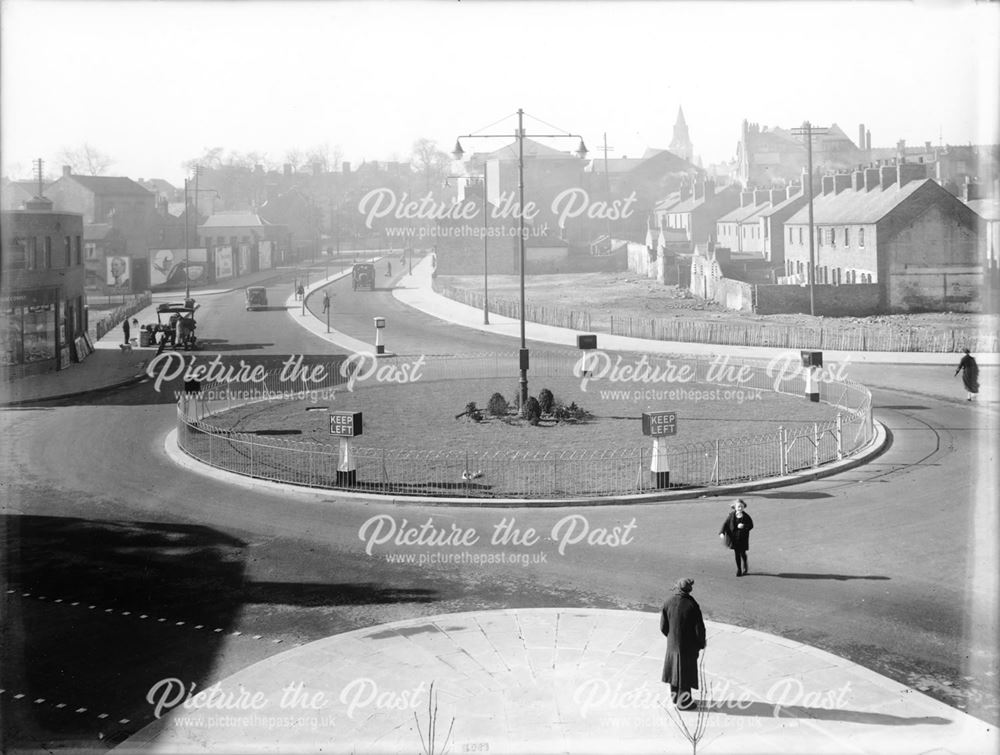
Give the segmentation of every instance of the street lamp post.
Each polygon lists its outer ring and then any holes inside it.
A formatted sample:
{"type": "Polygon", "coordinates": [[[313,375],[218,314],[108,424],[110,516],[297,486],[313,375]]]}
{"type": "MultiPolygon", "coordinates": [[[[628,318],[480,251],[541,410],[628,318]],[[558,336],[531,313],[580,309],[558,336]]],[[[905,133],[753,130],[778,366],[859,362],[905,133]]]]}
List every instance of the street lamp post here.
{"type": "MultiPolygon", "coordinates": [[[[488,170],[488,162],[484,167],[482,187],[483,237],[483,260],[484,284],[483,324],[489,325],[488,290],[488,203],[487,196],[488,178],[487,174],[488,170]]],[[[465,176],[448,176],[448,178],[465,178],[465,176]]],[[[412,248],[411,250],[411,273],[412,271],[412,248]]]]}
{"type": "MultiPolygon", "coordinates": [[[[189,179],[185,177],[184,190],[184,202],[185,206],[184,219],[185,265],[185,306],[193,306],[193,300],[190,294],[190,246],[188,229],[189,221],[190,208],[188,196],[189,190],[189,179]]],[[[198,179],[200,175],[201,169],[200,165],[195,165],[195,186],[194,190],[195,198],[195,208],[196,220],[198,216],[198,194],[201,192],[213,192],[218,198],[219,194],[216,190],[211,188],[202,190],[198,188],[198,179]]]]}
{"type": "MultiPolygon", "coordinates": [[[[519,363],[520,411],[523,416],[528,396],[528,350],[526,345],[525,314],[525,274],[526,262],[524,216],[524,141],[525,137],[538,138],[580,138],[577,154],[582,160],[587,155],[587,149],[580,135],[571,133],[551,134],[525,134],[523,124],[524,111],[520,107],[517,111],[518,125],[515,135],[518,145],[518,189],[519,197],[518,216],[520,283],[520,340],[519,363]]],[[[461,160],[464,154],[460,141],[461,138],[510,138],[509,134],[473,134],[460,135],[456,141],[453,157],[457,160],[461,160]]]]}

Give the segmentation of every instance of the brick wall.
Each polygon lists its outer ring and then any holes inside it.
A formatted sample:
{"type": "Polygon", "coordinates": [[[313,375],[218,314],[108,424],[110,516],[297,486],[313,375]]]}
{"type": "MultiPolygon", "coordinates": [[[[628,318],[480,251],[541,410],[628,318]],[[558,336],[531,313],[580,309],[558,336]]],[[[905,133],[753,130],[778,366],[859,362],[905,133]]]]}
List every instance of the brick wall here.
{"type": "MultiPolygon", "coordinates": [[[[865,316],[879,313],[880,286],[876,284],[834,285],[814,285],[815,314],[825,316],[865,316]]],[[[810,313],[810,301],[809,288],[805,286],[783,285],[757,285],[756,290],[756,314],[779,314],[810,313]]]]}

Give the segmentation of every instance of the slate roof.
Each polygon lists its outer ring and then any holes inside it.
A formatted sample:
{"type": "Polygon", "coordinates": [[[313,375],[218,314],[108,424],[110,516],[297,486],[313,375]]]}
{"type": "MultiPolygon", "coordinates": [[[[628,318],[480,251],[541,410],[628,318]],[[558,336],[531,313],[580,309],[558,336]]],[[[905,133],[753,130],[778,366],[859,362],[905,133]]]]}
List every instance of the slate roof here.
{"type": "Polygon", "coordinates": [[[754,216],[759,214],[770,207],[770,203],[766,202],[759,205],[752,204],[735,208],[735,209],[720,218],[715,222],[720,222],[731,223],[735,222],[739,223],[749,219],[754,216]]]}
{"type": "MultiPolygon", "coordinates": [[[[896,182],[884,189],[880,187],[870,191],[846,189],[837,194],[819,194],[814,197],[813,207],[814,223],[821,224],[868,224],[877,222],[920,189],[930,184],[939,189],[932,179],[910,180],[901,187],[896,182]]],[[[786,224],[808,224],[808,207],[804,206],[787,220],[786,224]]]]}
{"type": "Polygon", "coordinates": [[[790,205],[796,202],[805,201],[806,197],[805,193],[800,191],[799,193],[765,209],[761,214],[761,217],[769,217],[780,211],[785,209],[790,205]]]}
{"type": "Polygon", "coordinates": [[[105,195],[114,195],[133,194],[143,196],[149,196],[153,194],[133,180],[127,177],[91,176],[73,174],[68,177],[96,194],[105,195]]]}
{"type": "Polygon", "coordinates": [[[1000,199],[980,199],[968,201],[964,203],[977,214],[981,219],[993,221],[1000,220],[1000,199]]]}
{"type": "MultiPolygon", "coordinates": [[[[579,159],[576,155],[568,151],[562,151],[552,148],[526,137],[524,141],[524,157],[559,159],[579,159]]],[[[490,153],[476,153],[475,158],[483,160],[499,159],[504,160],[517,160],[519,155],[518,143],[516,139],[513,142],[490,153]]],[[[575,150],[579,140],[571,147],[575,150]]],[[[572,144],[574,140],[569,140],[566,144],[572,144]]]]}
{"type": "Polygon", "coordinates": [[[208,217],[199,227],[203,228],[222,227],[226,228],[237,227],[263,227],[271,224],[263,220],[255,213],[243,211],[235,211],[231,212],[222,212],[216,213],[208,217]]]}

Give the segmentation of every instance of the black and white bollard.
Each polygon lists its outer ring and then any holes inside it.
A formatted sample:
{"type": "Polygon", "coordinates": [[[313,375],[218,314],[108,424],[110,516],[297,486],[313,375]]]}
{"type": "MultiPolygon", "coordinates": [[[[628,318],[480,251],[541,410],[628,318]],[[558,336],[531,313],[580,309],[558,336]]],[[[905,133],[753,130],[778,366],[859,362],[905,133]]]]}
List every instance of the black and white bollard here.
{"type": "Polygon", "coordinates": [[[655,489],[664,489],[669,487],[669,464],[666,439],[661,437],[653,437],[652,457],[650,469],[651,473],[651,480],[655,489]]]}
{"type": "Polygon", "coordinates": [[[373,318],[376,330],[375,343],[376,354],[381,355],[385,353],[385,346],[381,342],[381,331],[385,328],[386,318],[377,316],[373,318]]]}
{"type": "Polygon", "coordinates": [[[802,350],[801,355],[802,365],[805,375],[805,397],[812,402],[819,402],[819,372],[822,367],[822,352],[802,350]]]}
{"type": "Polygon", "coordinates": [[[589,356],[591,351],[596,350],[597,346],[597,338],[596,334],[581,334],[577,336],[577,347],[582,351],[581,362],[581,377],[590,377],[590,371],[588,368],[590,363],[589,356]]]}
{"type": "Polygon", "coordinates": [[[356,464],[353,451],[352,438],[362,434],[362,413],[347,411],[330,412],[330,433],[340,437],[340,444],[336,474],[336,485],[341,486],[355,486],[357,482],[356,464]]]}
{"type": "Polygon", "coordinates": [[[668,487],[670,477],[668,451],[666,438],[675,436],[677,431],[677,417],[676,412],[668,411],[642,413],[642,431],[645,436],[652,437],[653,442],[651,463],[650,470],[653,487],[657,489],[664,489],[668,487]]]}

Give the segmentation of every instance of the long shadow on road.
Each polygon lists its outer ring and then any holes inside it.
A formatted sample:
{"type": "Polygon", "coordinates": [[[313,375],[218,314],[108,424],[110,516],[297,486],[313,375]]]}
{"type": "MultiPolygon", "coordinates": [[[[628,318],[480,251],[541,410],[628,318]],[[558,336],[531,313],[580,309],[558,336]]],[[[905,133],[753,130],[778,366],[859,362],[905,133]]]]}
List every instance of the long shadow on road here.
{"type": "Polygon", "coordinates": [[[257,582],[247,579],[245,542],[206,526],[137,521],[28,516],[0,517],[4,544],[4,616],[0,671],[1,740],[5,750],[33,751],[46,745],[77,750],[99,749],[123,740],[151,720],[150,690],[161,680],[174,679],[197,691],[206,688],[225,643],[240,633],[232,630],[249,606],[346,606],[432,602],[438,599],[436,589],[389,586],[372,581],[335,583],[257,582]]]}

